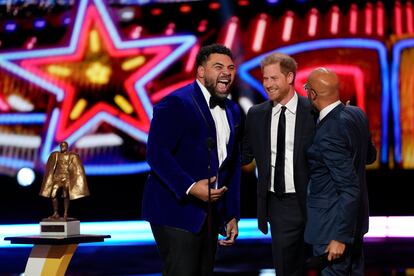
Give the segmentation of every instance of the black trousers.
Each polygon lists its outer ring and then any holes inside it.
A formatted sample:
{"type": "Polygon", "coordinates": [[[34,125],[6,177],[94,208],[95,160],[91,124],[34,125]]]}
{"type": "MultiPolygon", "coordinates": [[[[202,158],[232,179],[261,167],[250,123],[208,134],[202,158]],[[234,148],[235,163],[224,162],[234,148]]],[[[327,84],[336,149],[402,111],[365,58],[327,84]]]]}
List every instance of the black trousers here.
{"type": "Polygon", "coordinates": [[[163,275],[166,276],[209,276],[213,275],[214,263],[218,237],[218,232],[217,227],[212,227],[213,233],[209,240],[207,221],[201,231],[195,234],[185,230],[166,226],[158,226],[151,223],[151,227],[160,255],[164,262],[163,275]]]}
{"type": "Polygon", "coordinates": [[[268,196],[268,216],[271,230],[273,259],[277,276],[295,276],[304,275],[305,250],[306,246],[304,240],[305,218],[302,212],[296,194],[286,194],[280,197],[269,191],[268,196]]]}

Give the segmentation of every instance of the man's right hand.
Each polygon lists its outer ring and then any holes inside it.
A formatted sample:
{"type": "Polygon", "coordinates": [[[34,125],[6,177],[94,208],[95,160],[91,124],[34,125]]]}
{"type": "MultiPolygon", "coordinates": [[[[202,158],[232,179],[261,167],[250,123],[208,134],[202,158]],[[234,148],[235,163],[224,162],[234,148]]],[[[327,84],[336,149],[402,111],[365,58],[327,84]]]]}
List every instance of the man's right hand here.
{"type": "MultiPolygon", "coordinates": [[[[209,201],[208,200],[208,179],[204,179],[197,181],[190,190],[189,193],[190,194],[195,197],[205,202],[209,201]]],[[[211,201],[214,202],[218,200],[227,190],[227,187],[224,186],[219,189],[211,189],[211,201]]],[[[210,183],[214,183],[216,181],[216,177],[212,177],[211,179],[210,177],[210,183]]]]}

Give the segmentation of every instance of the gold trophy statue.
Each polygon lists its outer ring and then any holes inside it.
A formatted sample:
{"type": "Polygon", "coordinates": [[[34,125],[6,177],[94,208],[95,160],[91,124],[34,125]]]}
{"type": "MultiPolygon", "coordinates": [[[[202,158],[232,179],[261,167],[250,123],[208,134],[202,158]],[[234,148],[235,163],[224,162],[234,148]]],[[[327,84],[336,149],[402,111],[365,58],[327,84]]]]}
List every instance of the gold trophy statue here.
{"type": "Polygon", "coordinates": [[[40,192],[40,196],[51,198],[53,207],[53,214],[49,217],[41,221],[41,235],[62,235],[66,236],[79,234],[80,224],[78,220],[68,217],[68,212],[70,200],[73,200],[90,195],[86,180],[85,172],[80,158],[77,153],[68,151],[68,143],[64,141],[60,143],[60,151],[53,152],[49,157],[46,165],[44,177],[40,192]],[[58,195],[60,192],[64,203],[64,209],[63,218],[59,214],[59,202],[58,195]]]}

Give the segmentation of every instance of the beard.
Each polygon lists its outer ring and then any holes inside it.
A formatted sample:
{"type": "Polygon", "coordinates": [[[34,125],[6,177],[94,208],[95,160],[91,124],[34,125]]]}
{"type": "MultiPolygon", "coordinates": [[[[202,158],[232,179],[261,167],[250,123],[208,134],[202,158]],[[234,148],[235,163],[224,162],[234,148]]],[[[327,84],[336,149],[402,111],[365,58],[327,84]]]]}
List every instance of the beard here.
{"type": "Polygon", "coordinates": [[[205,81],[204,85],[209,92],[211,96],[212,97],[219,101],[225,101],[225,100],[230,93],[231,88],[232,84],[230,83],[224,93],[221,90],[220,92],[217,86],[223,84],[219,84],[219,80],[210,80],[206,78],[205,81]]]}

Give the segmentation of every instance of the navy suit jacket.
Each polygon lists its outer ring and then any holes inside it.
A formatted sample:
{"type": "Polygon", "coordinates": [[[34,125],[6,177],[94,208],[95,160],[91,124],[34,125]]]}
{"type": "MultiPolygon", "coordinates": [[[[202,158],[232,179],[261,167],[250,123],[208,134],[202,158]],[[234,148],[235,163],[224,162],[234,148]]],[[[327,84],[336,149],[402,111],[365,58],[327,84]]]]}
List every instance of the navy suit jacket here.
{"type": "Polygon", "coordinates": [[[340,104],[331,111],[317,126],[312,146],[308,149],[308,157],[310,169],[310,178],[307,202],[308,218],[305,233],[305,241],[311,244],[328,244],[332,239],[345,243],[351,243],[357,238],[361,238],[368,230],[368,196],[365,172],[366,164],[374,162],[376,157],[376,150],[372,143],[366,116],[362,110],[357,107],[340,104]]]}
{"type": "MultiPolygon", "coordinates": [[[[267,208],[268,191],[270,187],[271,168],[271,146],[270,135],[271,129],[272,101],[265,102],[251,107],[246,117],[245,132],[243,139],[242,156],[242,164],[249,164],[255,158],[258,171],[257,200],[258,228],[265,234],[269,231],[267,223],[268,219],[267,208]]],[[[308,166],[306,152],[311,143],[314,131],[314,115],[310,103],[306,98],[299,96],[296,114],[294,141],[294,157],[293,161],[294,171],[294,183],[300,206],[302,210],[304,217],[306,217],[306,199],[307,187],[309,178],[308,173],[308,166]]]]}
{"type": "Polygon", "coordinates": [[[198,84],[194,82],[181,88],[162,99],[154,108],[154,113],[150,128],[147,146],[147,161],[151,168],[144,190],[142,212],[142,218],[156,225],[167,226],[183,229],[196,233],[200,231],[206,218],[206,203],[186,193],[189,187],[196,181],[218,175],[218,187],[227,186],[227,192],[213,205],[217,212],[220,225],[222,226],[233,218],[240,219],[240,159],[239,140],[240,110],[235,103],[227,99],[225,103],[226,114],[231,132],[227,148],[227,157],[219,169],[217,150],[215,145],[211,152],[211,175],[208,175],[209,154],[206,141],[209,137],[216,141],[216,130],[214,121],[207,103],[198,84]]]}

